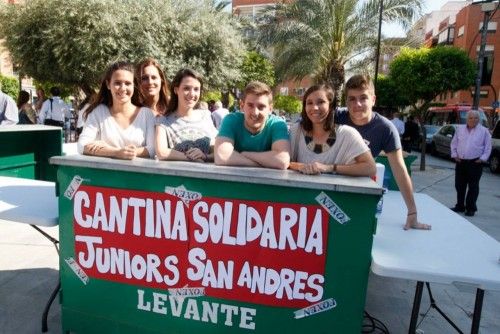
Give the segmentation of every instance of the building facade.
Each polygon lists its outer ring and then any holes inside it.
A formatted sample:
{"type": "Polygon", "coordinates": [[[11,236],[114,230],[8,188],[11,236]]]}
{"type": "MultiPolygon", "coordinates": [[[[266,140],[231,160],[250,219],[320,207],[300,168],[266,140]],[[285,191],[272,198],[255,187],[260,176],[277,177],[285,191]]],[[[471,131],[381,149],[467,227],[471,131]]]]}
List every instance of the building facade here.
{"type": "MultiPolygon", "coordinates": [[[[440,24],[440,30],[435,38],[436,40],[436,45],[452,45],[466,51],[471,59],[477,63],[478,61],[481,39],[481,33],[485,14],[482,10],[481,4],[471,4],[459,10],[452,22],[443,20],[440,24]]],[[[480,107],[488,111],[492,111],[494,102],[499,100],[500,78],[500,32],[498,31],[500,19],[500,11],[495,12],[491,11],[487,31],[487,36],[483,61],[483,65],[482,78],[479,103],[480,107]]],[[[468,90],[444,93],[434,101],[448,104],[468,104],[472,105],[474,96],[474,85],[468,90]]],[[[499,2],[490,4],[496,6],[499,2]]]]}

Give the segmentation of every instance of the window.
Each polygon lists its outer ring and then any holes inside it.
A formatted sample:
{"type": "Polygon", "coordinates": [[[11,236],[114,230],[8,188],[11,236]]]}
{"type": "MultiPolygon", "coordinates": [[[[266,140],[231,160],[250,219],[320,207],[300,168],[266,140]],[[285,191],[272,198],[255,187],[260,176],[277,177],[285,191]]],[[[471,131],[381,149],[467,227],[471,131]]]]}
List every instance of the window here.
{"type": "Polygon", "coordinates": [[[464,33],[464,26],[460,26],[462,27],[459,27],[457,37],[461,37],[464,33]]]}
{"type": "Polygon", "coordinates": [[[494,58],[494,53],[490,51],[486,52],[483,59],[483,66],[481,80],[481,85],[490,85],[491,83],[492,76],[493,72],[494,58]]]}
{"type": "Polygon", "coordinates": [[[287,96],[288,94],[288,87],[280,87],[280,95],[287,96]]]}
{"type": "MultiPolygon", "coordinates": [[[[488,27],[487,32],[492,33],[496,32],[497,28],[497,22],[495,22],[491,21],[493,22],[488,22],[488,27]]],[[[480,22],[479,25],[479,31],[482,31],[483,23],[484,22],[480,22]]]]}

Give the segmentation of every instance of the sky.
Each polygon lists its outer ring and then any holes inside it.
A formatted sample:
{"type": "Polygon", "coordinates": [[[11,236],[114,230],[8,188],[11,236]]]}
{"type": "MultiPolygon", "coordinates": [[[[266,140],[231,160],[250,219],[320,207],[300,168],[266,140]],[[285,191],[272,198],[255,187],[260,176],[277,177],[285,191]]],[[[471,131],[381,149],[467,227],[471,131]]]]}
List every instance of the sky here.
{"type": "MultiPolygon", "coordinates": [[[[382,32],[384,36],[389,37],[400,37],[407,36],[405,32],[399,25],[395,24],[384,24],[382,27],[382,32]]],[[[450,0],[425,0],[424,2],[425,4],[423,12],[424,14],[429,13],[435,10],[439,10],[443,5],[450,0]]]]}

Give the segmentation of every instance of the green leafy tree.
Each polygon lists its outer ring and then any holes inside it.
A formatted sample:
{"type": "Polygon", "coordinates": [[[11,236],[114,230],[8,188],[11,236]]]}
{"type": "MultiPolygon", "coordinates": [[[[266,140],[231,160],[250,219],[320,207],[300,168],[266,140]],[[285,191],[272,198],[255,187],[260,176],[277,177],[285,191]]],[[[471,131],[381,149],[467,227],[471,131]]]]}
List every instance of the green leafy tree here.
{"type": "Polygon", "coordinates": [[[5,38],[5,44],[24,73],[41,82],[47,81],[65,85],[81,87],[88,95],[93,91],[109,63],[122,59],[137,61],[147,56],[156,58],[163,66],[169,79],[179,68],[188,67],[196,69],[203,75],[208,86],[215,88],[223,87],[230,83],[234,84],[240,80],[239,68],[245,51],[241,46],[241,38],[237,28],[237,23],[228,13],[215,9],[210,1],[152,0],[50,0],[31,0],[22,5],[3,6],[0,12],[0,38],[5,38]]]}
{"type": "Polygon", "coordinates": [[[302,108],[302,104],[301,100],[293,96],[290,96],[280,95],[279,94],[274,97],[273,102],[274,109],[279,109],[291,114],[300,113],[302,108]]]}
{"type": "Polygon", "coordinates": [[[275,86],[275,73],[273,64],[266,58],[257,52],[253,51],[246,52],[246,54],[241,67],[242,79],[237,87],[241,90],[251,81],[257,80],[265,83],[271,87],[275,86]]]}
{"type": "MultiPolygon", "coordinates": [[[[274,50],[274,61],[278,78],[283,79],[300,79],[308,75],[312,75],[316,82],[327,82],[331,84],[338,94],[345,79],[345,69],[349,62],[358,57],[369,54],[375,45],[378,29],[379,7],[380,0],[369,0],[365,1],[357,0],[297,0],[281,2],[267,10],[260,31],[260,42],[266,46],[272,46],[274,50]]],[[[422,7],[423,0],[386,0],[384,3],[383,22],[399,22],[403,27],[407,27],[420,12],[422,7]]]]}
{"type": "Polygon", "coordinates": [[[377,106],[389,108],[402,108],[410,104],[403,94],[399,91],[398,87],[392,79],[392,77],[383,75],[378,76],[376,91],[377,106]]]}
{"type": "Polygon", "coordinates": [[[398,93],[417,109],[424,111],[427,110],[432,100],[442,93],[450,91],[454,92],[462,89],[466,89],[473,85],[476,71],[475,65],[464,50],[454,47],[447,47],[443,47],[412,49],[403,49],[399,55],[394,59],[390,66],[390,76],[397,88],[398,93]],[[417,104],[421,105],[417,108],[417,104]]]}
{"type": "Polygon", "coordinates": [[[12,97],[16,101],[19,93],[19,82],[16,77],[5,76],[0,74],[0,85],[1,91],[12,97]]]}

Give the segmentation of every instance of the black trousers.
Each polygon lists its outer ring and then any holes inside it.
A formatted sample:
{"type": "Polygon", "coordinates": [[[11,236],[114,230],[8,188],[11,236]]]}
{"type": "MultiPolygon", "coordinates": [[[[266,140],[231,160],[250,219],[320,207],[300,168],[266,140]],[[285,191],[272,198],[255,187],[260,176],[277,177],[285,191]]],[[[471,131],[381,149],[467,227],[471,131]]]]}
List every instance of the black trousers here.
{"type": "Polygon", "coordinates": [[[473,212],[477,211],[476,203],[479,193],[479,183],[482,173],[483,168],[481,163],[474,162],[478,159],[472,159],[470,160],[462,160],[456,163],[455,174],[455,186],[457,194],[457,202],[456,207],[462,209],[473,212]]]}

